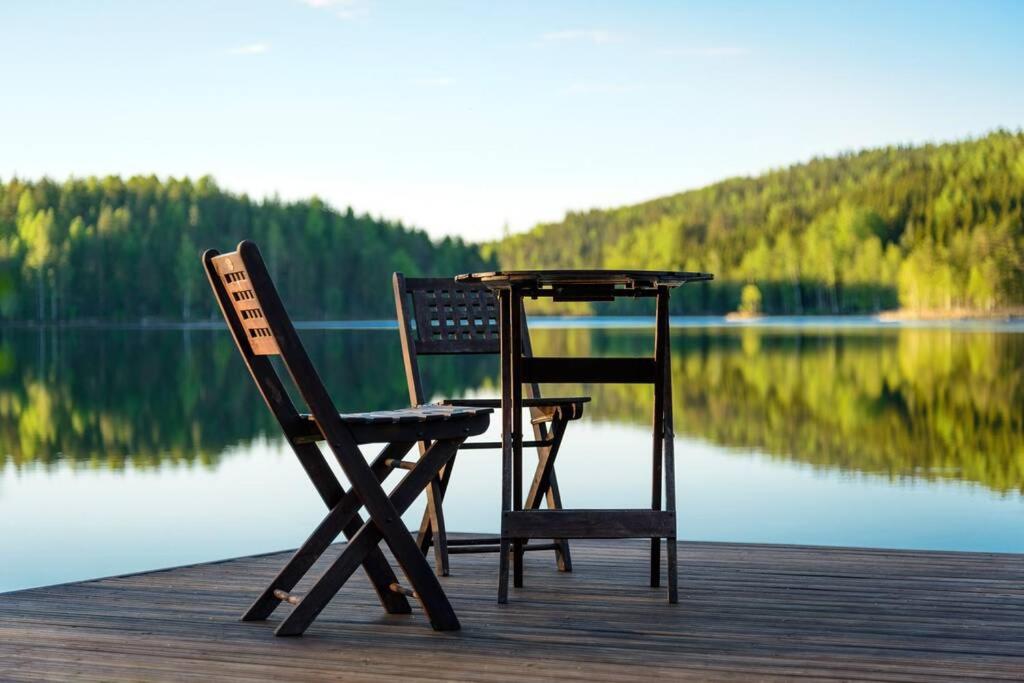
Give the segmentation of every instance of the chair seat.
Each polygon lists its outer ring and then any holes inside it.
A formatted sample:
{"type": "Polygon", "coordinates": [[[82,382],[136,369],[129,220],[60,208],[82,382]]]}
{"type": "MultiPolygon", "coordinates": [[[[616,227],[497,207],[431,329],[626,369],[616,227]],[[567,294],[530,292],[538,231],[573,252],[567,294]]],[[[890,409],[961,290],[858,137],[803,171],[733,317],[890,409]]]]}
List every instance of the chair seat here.
{"type": "MultiPolygon", "coordinates": [[[[522,403],[525,408],[540,408],[546,412],[553,412],[557,408],[567,420],[576,420],[583,416],[583,404],[591,401],[591,397],[545,397],[538,398],[523,398],[522,403]]],[[[494,399],[447,399],[440,402],[444,405],[466,407],[478,407],[494,409],[501,409],[501,401],[498,397],[494,399]]]]}
{"type": "Polygon", "coordinates": [[[485,406],[461,407],[445,404],[429,404],[416,407],[390,410],[340,414],[341,419],[348,424],[371,425],[418,423],[446,421],[463,419],[491,413],[493,408],[485,406]]]}
{"type": "MultiPolygon", "coordinates": [[[[492,409],[484,407],[460,407],[437,404],[431,404],[412,408],[340,414],[340,418],[348,427],[353,437],[359,444],[409,440],[413,441],[452,438],[464,438],[481,434],[486,430],[492,409]]],[[[301,423],[293,437],[297,443],[321,441],[323,436],[312,415],[301,414],[301,423]]]]}

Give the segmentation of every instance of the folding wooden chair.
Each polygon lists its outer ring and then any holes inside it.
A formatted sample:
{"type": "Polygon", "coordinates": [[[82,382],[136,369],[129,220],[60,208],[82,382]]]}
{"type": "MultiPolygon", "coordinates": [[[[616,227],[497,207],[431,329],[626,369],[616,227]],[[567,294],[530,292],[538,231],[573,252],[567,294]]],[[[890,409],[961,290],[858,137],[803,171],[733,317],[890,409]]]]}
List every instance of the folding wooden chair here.
{"type": "MultiPolygon", "coordinates": [[[[423,405],[426,400],[417,357],[422,355],[499,354],[498,302],[490,289],[482,285],[463,284],[447,278],[407,278],[397,271],[393,277],[394,295],[411,406],[423,405]]],[[[523,405],[530,409],[535,440],[523,442],[523,446],[537,448],[538,462],[524,508],[537,510],[545,500],[549,509],[562,509],[562,504],[554,466],[567,424],[583,415],[583,404],[590,401],[589,397],[542,398],[538,384],[532,384],[523,405]]],[[[434,546],[435,570],[441,577],[449,574],[449,553],[499,552],[499,536],[447,539],[442,505],[455,463],[454,456],[429,486],[427,504],[417,540],[424,555],[434,546]]],[[[522,550],[555,550],[557,568],[568,573],[572,569],[569,542],[565,539],[553,539],[552,543],[525,545],[522,550]]],[[[441,402],[449,406],[500,408],[500,399],[448,399],[441,402]]],[[[459,449],[502,449],[501,442],[465,442],[459,449]]],[[[523,319],[523,352],[530,356],[530,338],[523,319]]],[[[421,452],[429,447],[429,442],[420,442],[421,452]]]]}
{"type": "Polygon", "coordinates": [[[410,613],[409,597],[417,597],[435,630],[458,630],[459,623],[449,601],[400,516],[455,455],[465,438],[486,431],[490,409],[480,407],[427,406],[391,411],[339,414],[304,349],[273,284],[256,245],[243,240],[235,252],[221,255],[211,249],[202,256],[207,275],[228,327],[259,390],[328,510],[328,514],[243,616],[243,620],[264,620],[284,601],[295,607],[274,632],[279,636],[301,635],[359,566],[363,567],[387,613],[410,613]],[[342,532],[349,540],[342,552],[303,598],[289,592],[342,532]],[[298,413],[269,357],[278,355],[311,414],[298,413]],[[316,443],[325,440],[352,486],[345,492],[316,443]],[[402,586],[378,545],[385,540],[412,587],[402,586]],[[388,474],[398,467],[408,472],[388,495],[380,485],[388,474]],[[365,461],[358,445],[373,443],[386,444],[370,465],[365,461]],[[404,461],[403,456],[424,439],[432,442],[417,461],[404,461]],[[364,506],[369,518],[365,523],[358,511],[364,506]]]}

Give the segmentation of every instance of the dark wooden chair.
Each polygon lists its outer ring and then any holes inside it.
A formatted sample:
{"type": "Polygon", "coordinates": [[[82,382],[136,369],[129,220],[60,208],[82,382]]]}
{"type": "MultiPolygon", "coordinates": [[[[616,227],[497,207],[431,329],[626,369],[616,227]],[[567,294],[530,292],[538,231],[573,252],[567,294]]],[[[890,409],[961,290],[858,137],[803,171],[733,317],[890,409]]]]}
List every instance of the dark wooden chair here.
{"type": "Polygon", "coordinates": [[[285,310],[255,244],[243,240],[235,252],[221,255],[211,249],[202,256],[207,276],[230,331],[256,385],[329,512],[245,614],[242,620],[265,620],[282,601],[295,606],[274,632],[278,635],[301,635],[360,565],[364,568],[386,612],[410,613],[409,597],[417,597],[435,630],[457,630],[460,624],[438,581],[400,516],[451,460],[464,440],[487,430],[489,409],[482,407],[427,406],[389,411],[339,414],[311,362],[285,310]],[[349,539],[344,549],[303,598],[289,593],[341,533],[349,539]],[[310,414],[300,414],[293,404],[270,358],[278,355],[310,414]],[[325,441],[352,486],[346,491],[331,470],[316,442],[325,441]],[[378,545],[384,540],[412,586],[402,586],[378,545]],[[408,471],[389,494],[380,486],[389,473],[400,468],[408,471]],[[358,446],[373,443],[386,444],[374,460],[367,464],[358,446]],[[403,461],[405,454],[426,438],[431,444],[416,461],[403,461]],[[369,518],[364,522],[358,510],[365,507],[369,518]]]}
{"type": "MultiPolygon", "coordinates": [[[[428,399],[423,387],[418,357],[422,355],[490,354],[498,356],[500,337],[498,302],[487,286],[457,283],[451,278],[407,278],[401,273],[394,273],[393,281],[396,309],[411,406],[423,405],[428,399]]],[[[530,411],[535,440],[524,441],[523,446],[537,448],[538,462],[523,509],[538,509],[544,500],[551,509],[562,509],[562,503],[554,465],[568,423],[583,416],[583,404],[590,401],[589,397],[542,397],[538,384],[531,384],[523,403],[530,411]]],[[[454,456],[428,488],[427,507],[416,539],[425,555],[433,545],[436,572],[444,577],[449,573],[449,553],[499,552],[499,536],[447,539],[442,505],[454,467],[454,456]]],[[[572,569],[569,542],[565,539],[553,539],[551,543],[527,544],[522,550],[555,550],[557,569],[568,572],[572,569]]],[[[458,407],[501,408],[500,399],[445,399],[442,404],[458,407]]],[[[459,450],[480,449],[501,450],[501,442],[464,442],[459,450]]],[[[523,352],[530,355],[530,338],[523,320],[523,352]]],[[[429,442],[421,442],[421,451],[431,446],[429,442]]]]}

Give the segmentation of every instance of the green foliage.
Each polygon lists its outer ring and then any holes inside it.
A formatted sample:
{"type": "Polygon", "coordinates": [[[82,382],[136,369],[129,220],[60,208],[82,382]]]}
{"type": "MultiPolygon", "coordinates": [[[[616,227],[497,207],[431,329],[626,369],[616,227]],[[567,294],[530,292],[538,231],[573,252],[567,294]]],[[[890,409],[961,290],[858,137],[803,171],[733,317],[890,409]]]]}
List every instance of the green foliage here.
{"type": "MultiPolygon", "coordinates": [[[[724,313],[739,308],[744,283],[756,284],[766,313],[855,313],[891,308],[992,310],[1024,304],[1024,133],[997,131],[985,137],[951,144],[883,148],[812,161],[755,177],[730,179],[705,188],[618,209],[569,213],[561,223],[545,224],[480,248],[452,238],[436,241],[396,223],[332,209],[316,197],[304,202],[259,201],[220,190],[211,178],[160,181],[154,177],[72,179],[65,182],[11,180],[0,186],[0,320],[116,320],[205,318],[214,314],[196,258],[201,247],[230,248],[243,236],[258,241],[297,318],[391,317],[387,275],[397,268],[413,274],[444,274],[497,267],[633,267],[711,271],[716,283],[686,286],[674,300],[675,312],[724,313]]],[[[593,309],[578,303],[571,309],[582,314],[593,309]]]]}
{"type": "Polygon", "coordinates": [[[183,320],[211,317],[216,314],[199,259],[202,248],[232,249],[240,239],[247,238],[258,242],[294,316],[305,319],[391,317],[390,272],[400,269],[412,275],[435,275],[494,268],[477,247],[452,238],[432,242],[424,232],[400,224],[331,208],[317,198],[291,204],[273,198],[258,202],[219,189],[211,178],[159,180],[153,176],[122,179],[117,177],[72,179],[60,184],[44,179],[34,183],[14,179],[0,186],[0,320],[183,320]]]}
{"type": "Polygon", "coordinates": [[[760,291],[756,285],[752,284],[746,284],[741,291],[740,312],[753,315],[761,313],[762,309],[762,296],[760,291]]]}
{"type": "Polygon", "coordinates": [[[934,309],[970,308],[986,310],[1024,304],[1024,133],[998,131],[984,137],[951,144],[883,148],[815,160],[752,178],[733,178],[708,187],[617,209],[569,213],[561,223],[539,225],[529,232],[508,237],[487,247],[504,267],[641,268],[709,271],[716,275],[716,283],[684,287],[676,302],[676,311],[722,313],[738,309],[743,283],[754,282],[762,294],[766,313],[848,313],[877,311],[898,306],[934,309]]]}

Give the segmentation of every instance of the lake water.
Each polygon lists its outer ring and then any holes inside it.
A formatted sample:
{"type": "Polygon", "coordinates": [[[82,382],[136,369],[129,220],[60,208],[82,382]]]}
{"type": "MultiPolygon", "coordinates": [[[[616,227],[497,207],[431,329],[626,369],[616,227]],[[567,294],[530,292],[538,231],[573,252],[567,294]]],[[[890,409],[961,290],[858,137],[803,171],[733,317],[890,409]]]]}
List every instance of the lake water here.
{"type": "MultiPolygon", "coordinates": [[[[677,320],[673,330],[673,370],[680,535],[683,539],[1024,552],[1024,327],[1017,325],[879,325],[868,319],[817,319],[726,326],[720,319],[677,320]]],[[[299,544],[325,511],[284,443],[220,324],[204,329],[0,330],[0,591],[285,549],[299,544]]],[[[551,387],[555,391],[592,394],[586,416],[568,429],[558,468],[564,501],[574,507],[642,507],[649,503],[651,398],[648,386],[551,387]]],[[[301,335],[343,411],[404,406],[407,397],[396,331],[385,324],[305,326],[301,335]]],[[[542,355],[638,355],[651,351],[650,322],[554,320],[534,324],[535,352],[542,355]]],[[[461,457],[445,505],[450,530],[494,531],[498,528],[500,455],[490,451],[470,451],[461,457]]],[[[428,359],[425,384],[435,396],[498,395],[496,358],[428,359]]],[[[406,517],[418,521],[422,501],[406,517]]]]}

